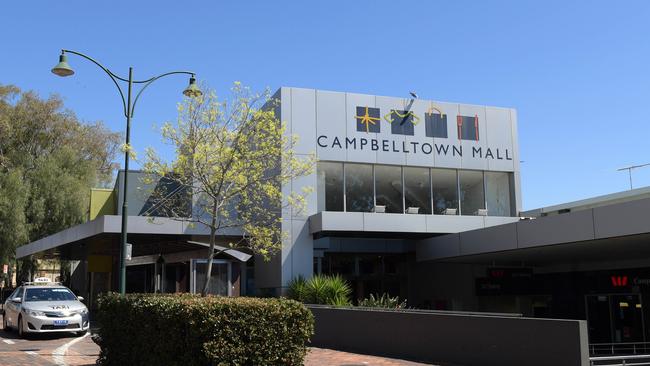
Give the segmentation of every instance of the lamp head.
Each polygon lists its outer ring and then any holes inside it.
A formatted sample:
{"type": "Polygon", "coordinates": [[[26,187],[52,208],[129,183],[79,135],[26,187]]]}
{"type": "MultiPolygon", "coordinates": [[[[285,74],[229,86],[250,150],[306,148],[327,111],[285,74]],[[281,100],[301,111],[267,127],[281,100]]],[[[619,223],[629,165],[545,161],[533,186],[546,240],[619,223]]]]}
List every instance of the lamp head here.
{"type": "Polygon", "coordinates": [[[193,75],[190,78],[188,87],[183,91],[183,94],[188,97],[198,97],[202,95],[202,92],[196,84],[196,80],[193,75]]]}
{"type": "Polygon", "coordinates": [[[74,71],[70,66],[67,61],[67,57],[65,54],[61,54],[59,58],[59,63],[50,71],[56,75],[63,77],[70,76],[74,74],[74,71]]]}

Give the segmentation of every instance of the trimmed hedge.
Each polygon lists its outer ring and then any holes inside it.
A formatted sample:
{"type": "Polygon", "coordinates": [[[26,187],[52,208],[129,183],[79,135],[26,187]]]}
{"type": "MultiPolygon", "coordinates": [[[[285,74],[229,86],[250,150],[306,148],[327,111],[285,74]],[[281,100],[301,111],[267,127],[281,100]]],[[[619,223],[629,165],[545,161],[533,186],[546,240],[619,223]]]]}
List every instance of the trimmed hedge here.
{"type": "Polygon", "coordinates": [[[230,297],[200,297],[188,294],[172,295],[134,294],[121,295],[110,292],[99,299],[98,320],[100,324],[97,342],[101,349],[99,363],[103,365],[256,365],[302,365],[306,352],[306,344],[313,333],[314,322],[312,313],[301,303],[286,299],[234,298],[230,297]]]}

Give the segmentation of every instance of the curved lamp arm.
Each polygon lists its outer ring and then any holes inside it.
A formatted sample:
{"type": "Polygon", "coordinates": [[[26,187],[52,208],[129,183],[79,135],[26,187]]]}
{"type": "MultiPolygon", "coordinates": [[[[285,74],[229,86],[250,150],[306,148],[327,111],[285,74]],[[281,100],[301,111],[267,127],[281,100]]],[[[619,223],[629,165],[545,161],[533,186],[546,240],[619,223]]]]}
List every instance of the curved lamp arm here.
{"type": "Polygon", "coordinates": [[[128,107],[127,107],[123,92],[118,83],[116,79],[128,82],[128,80],[120,77],[116,75],[97,61],[90,57],[82,53],[70,50],[63,49],[61,54],[71,53],[82,57],[94,63],[105,72],[111,79],[117,88],[120,94],[123,105],[124,114],[128,117],[128,107]]]}
{"type": "Polygon", "coordinates": [[[194,78],[195,73],[188,71],[175,71],[171,72],[168,72],[151,78],[143,81],[138,81],[138,83],[146,83],[140,90],[137,94],[131,107],[130,113],[132,118],[134,113],[135,107],[140,96],[145,89],[150,85],[157,80],[161,78],[169,75],[180,74],[187,74],[194,78]]]}

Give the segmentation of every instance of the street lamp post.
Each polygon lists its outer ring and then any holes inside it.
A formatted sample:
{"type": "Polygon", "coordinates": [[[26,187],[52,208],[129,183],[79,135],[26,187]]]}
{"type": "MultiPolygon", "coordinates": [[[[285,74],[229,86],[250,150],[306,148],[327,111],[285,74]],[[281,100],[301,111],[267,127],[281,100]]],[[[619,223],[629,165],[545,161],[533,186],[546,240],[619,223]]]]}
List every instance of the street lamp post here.
{"type": "Polygon", "coordinates": [[[166,73],[144,80],[133,80],[133,68],[129,67],[128,79],[120,77],[92,58],[79,52],[63,49],[59,58],[59,62],[51,71],[58,76],[65,77],[73,75],[74,71],[67,62],[67,53],[77,55],[90,61],[103,70],[110,78],[117,88],[122,100],[124,113],[126,121],[125,156],[123,187],[122,185],[123,195],[120,252],[119,285],[119,290],[121,294],[125,294],[126,280],[126,271],[125,258],[127,242],[128,205],[127,194],[130,145],[130,125],[133,115],[135,106],[141,94],[150,84],[159,79],[168,75],[181,74],[190,75],[189,84],[183,92],[184,95],[190,97],[199,97],[202,93],[196,84],[195,73],[188,71],[174,71],[166,73]],[[133,100],[132,99],[132,84],[144,84],[133,100]],[[126,99],[125,101],[124,92],[117,81],[126,82],[128,86],[126,99]]]}

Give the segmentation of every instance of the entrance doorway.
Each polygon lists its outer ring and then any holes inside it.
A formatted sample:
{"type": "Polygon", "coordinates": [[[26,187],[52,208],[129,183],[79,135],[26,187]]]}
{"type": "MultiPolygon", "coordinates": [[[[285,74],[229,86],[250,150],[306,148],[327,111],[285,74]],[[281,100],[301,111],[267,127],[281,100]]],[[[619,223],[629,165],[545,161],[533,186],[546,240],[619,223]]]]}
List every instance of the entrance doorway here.
{"type": "Polygon", "coordinates": [[[603,294],[599,295],[586,295],[586,310],[589,333],[589,342],[593,344],[596,343],[628,343],[645,342],[645,330],[642,299],[640,294],[603,294]]]}
{"type": "MultiPolygon", "coordinates": [[[[211,271],[211,276],[208,293],[215,295],[228,296],[232,296],[232,280],[231,276],[232,270],[230,261],[214,259],[211,271]]],[[[193,259],[191,262],[191,293],[200,293],[205,283],[205,277],[207,269],[207,260],[201,260],[193,259]]]]}

